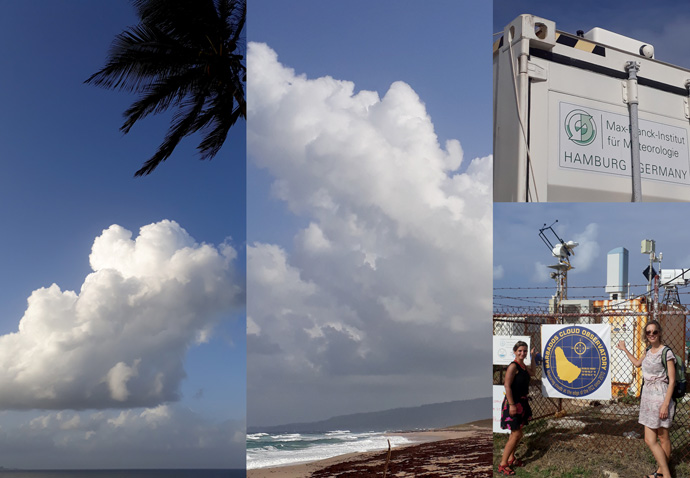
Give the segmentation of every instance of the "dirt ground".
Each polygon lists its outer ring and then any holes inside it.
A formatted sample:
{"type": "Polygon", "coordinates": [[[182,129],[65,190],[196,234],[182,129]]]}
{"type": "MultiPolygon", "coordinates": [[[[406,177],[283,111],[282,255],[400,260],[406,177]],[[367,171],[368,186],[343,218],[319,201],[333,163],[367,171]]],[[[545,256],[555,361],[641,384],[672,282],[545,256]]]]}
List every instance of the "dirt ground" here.
{"type": "MultiPolygon", "coordinates": [[[[492,454],[492,438],[490,429],[475,432],[473,436],[461,439],[447,440],[425,443],[392,451],[386,477],[393,478],[488,478],[492,476],[491,464],[492,454]]],[[[371,457],[352,460],[327,467],[313,473],[310,478],[370,478],[383,476],[382,470],[384,469],[387,453],[383,452],[371,457]]]]}

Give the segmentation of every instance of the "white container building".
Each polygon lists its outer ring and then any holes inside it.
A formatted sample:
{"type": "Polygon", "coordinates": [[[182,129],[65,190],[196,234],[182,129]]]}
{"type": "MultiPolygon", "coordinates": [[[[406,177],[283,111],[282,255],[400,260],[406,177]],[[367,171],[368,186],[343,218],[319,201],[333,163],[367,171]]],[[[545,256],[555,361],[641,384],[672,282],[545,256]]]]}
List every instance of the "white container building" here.
{"type": "Polygon", "coordinates": [[[506,26],[501,38],[494,45],[494,201],[602,202],[613,201],[690,201],[690,109],[689,104],[690,70],[655,60],[652,45],[597,28],[580,36],[557,31],[555,22],[532,15],[521,15],[506,26]],[[637,132],[637,141],[630,133],[637,132]],[[635,160],[633,151],[640,152],[635,160]]]}

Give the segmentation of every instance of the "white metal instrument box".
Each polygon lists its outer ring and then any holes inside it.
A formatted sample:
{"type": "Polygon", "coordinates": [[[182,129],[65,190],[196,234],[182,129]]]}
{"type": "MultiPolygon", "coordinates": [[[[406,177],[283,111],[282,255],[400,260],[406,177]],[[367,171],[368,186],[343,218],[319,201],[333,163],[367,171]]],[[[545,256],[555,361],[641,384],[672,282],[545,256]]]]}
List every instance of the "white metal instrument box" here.
{"type": "Polygon", "coordinates": [[[494,43],[493,71],[494,89],[494,200],[498,202],[511,201],[590,202],[631,201],[633,185],[632,151],[638,149],[642,201],[690,201],[690,111],[689,104],[690,70],[655,60],[653,45],[597,28],[579,36],[557,31],[555,22],[532,15],[521,15],[505,27],[502,37],[494,43]],[[630,104],[636,104],[639,118],[636,129],[631,127],[630,104]],[[637,66],[637,78],[632,84],[626,66],[632,62],[637,66]],[[639,147],[633,148],[631,129],[639,133],[639,147]]]}

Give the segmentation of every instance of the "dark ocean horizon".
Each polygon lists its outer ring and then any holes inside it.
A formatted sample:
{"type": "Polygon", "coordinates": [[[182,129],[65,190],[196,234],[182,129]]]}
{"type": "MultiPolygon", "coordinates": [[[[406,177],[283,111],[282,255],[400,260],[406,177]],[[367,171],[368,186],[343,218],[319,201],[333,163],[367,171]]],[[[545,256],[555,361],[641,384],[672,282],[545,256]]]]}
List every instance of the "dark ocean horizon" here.
{"type": "Polygon", "coordinates": [[[70,478],[74,477],[81,478],[194,478],[245,478],[247,472],[243,469],[148,469],[86,470],[18,470],[0,469],[0,478],[70,478]]]}

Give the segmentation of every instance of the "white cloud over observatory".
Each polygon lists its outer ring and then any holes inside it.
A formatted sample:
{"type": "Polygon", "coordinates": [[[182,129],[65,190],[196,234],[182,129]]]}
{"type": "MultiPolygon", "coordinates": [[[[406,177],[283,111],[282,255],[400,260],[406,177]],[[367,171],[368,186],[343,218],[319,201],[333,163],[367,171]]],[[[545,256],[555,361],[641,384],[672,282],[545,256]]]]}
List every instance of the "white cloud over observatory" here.
{"type": "Polygon", "coordinates": [[[220,319],[243,301],[243,291],[232,269],[236,252],[228,245],[217,247],[207,244],[198,244],[177,222],[165,220],[141,228],[139,236],[133,239],[131,232],[117,225],[111,226],[95,239],[90,257],[92,272],[84,280],[79,292],[64,291],[56,284],[34,291],[28,299],[28,305],[16,332],[0,336],[0,409],[68,409],[149,407],[177,399],[180,381],[184,378],[183,360],[187,350],[220,319]]]}
{"type": "Polygon", "coordinates": [[[599,227],[597,223],[589,223],[586,227],[584,231],[575,235],[573,241],[580,243],[575,252],[577,253],[572,260],[573,265],[577,267],[576,272],[581,273],[589,271],[600,257],[600,247],[598,243],[599,227]]]}
{"type": "Polygon", "coordinates": [[[254,162],[273,176],[272,192],[295,213],[308,219],[308,225],[294,234],[292,248],[256,241],[248,250],[248,377],[250,425],[280,421],[323,418],[335,414],[474,397],[484,393],[470,386],[484,382],[484,370],[474,373],[457,365],[463,360],[488,360],[489,350],[483,347],[490,332],[491,288],[491,157],[475,158],[459,173],[463,160],[461,144],[454,139],[441,146],[423,102],[408,84],[398,81],[381,97],[373,91],[355,91],[354,83],[327,77],[310,79],[279,63],[276,53],[265,44],[250,43],[248,53],[248,149],[254,162]],[[280,395],[281,409],[277,411],[270,401],[280,395]]]}

